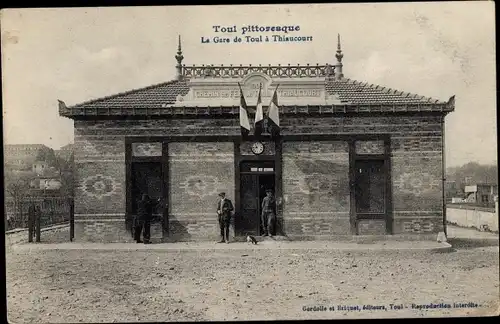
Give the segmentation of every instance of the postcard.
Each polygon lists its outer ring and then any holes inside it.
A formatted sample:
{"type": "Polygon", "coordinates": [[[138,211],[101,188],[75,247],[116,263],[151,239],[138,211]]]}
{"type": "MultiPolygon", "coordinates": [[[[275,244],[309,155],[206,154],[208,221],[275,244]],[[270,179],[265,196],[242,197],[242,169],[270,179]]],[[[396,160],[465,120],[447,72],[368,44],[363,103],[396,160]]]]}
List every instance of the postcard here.
{"type": "Polygon", "coordinates": [[[1,13],[2,65],[7,320],[12,323],[133,322],[286,320],[498,316],[499,312],[498,182],[496,124],[495,23],[493,2],[463,2],[239,5],[3,9],[1,13]]]}

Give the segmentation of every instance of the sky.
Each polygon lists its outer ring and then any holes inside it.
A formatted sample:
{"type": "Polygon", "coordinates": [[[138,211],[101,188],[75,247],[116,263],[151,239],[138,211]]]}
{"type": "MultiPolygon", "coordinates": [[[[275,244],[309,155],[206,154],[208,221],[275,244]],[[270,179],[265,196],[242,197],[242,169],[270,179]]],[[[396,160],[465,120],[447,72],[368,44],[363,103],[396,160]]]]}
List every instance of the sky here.
{"type": "Polygon", "coordinates": [[[184,64],[315,64],[336,63],[337,34],[341,34],[345,77],[447,101],[452,95],[456,95],[456,109],[446,117],[446,166],[456,166],[473,161],[486,164],[497,163],[495,33],[494,2],[479,2],[457,2],[350,4],[325,4],[139,7],[62,8],[50,9],[7,9],[1,11],[3,112],[4,144],[42,143],[56,149],[73,141],[73,122],[58,115],[57,99],[63,100],[69,106],[89,100],[174,79],[178,36],[182,36],[184,64]],[[251,25],[267,26],[284,25],[301,26],[295,36],[313,36],[313,42],[277,43],[202,44],[201,38],[241,36],[242,27],[251,25]],[[238,33],[215,32],[213,26],[236,26],[238,33]]]}

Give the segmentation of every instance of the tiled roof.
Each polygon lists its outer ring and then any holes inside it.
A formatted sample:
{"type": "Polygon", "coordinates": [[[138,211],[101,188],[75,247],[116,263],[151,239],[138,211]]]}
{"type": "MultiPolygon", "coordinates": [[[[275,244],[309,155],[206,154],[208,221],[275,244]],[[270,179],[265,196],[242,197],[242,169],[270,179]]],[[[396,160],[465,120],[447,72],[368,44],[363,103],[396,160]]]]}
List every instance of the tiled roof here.
{"type": "Polygon", "coordinates": [[[67,108],[156,108],[161,107],[166,104],[175,102],[178,95],[184,95],[188,93],[189,89],[186,82],[175,81],[171,81],[162,83],[109,96],[84,102],[67,108]]]}
{"type": "Polygon", "coordinates": [[[392,89],[373,84],[365,83],[349,79],[341,79],[327,82],[326,87],[327,91],[332,94],[337,94],[342,102],[353,104],[382,104],[386,103],[391,104],[407,104],[430,103],[443,104],[447,102],[392,89]]]}
{"type": "MultiPolygon", "coordinates": [[[[189,90],[187,83],[184,81],[170,81],[105,97],[84,102],[68,108],[156,108],[165,107],[166,104],[175,103],[177,95],[186,95],[189,90]]],[[[334,80],[326,82],[326,89],[329,93],[338,95],[343,104],[411,104],[428,103],[445,104],[446,102],[418,95],[405,92],[368,83],[364,83],[349,79],[344,79],[340,80],[334,80]]]]}

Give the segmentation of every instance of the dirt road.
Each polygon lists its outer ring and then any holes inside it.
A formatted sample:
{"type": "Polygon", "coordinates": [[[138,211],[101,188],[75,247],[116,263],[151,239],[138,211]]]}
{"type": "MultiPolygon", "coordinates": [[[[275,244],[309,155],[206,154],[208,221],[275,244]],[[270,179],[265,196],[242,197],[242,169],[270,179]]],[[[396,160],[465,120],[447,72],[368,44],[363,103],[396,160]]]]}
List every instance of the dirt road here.
{"type": "Polygon", "coordinates": [[[10,251],[7,255],[8,316],[10,323],[162,321],[230,320],[305,319],[379,317],[390,317],[498,314],[499,282],[498,246],[490,247],[463,248],[451,253],[376,251],[345,252],[326,250],[261,250],[257,249],[239,250],[169,252],[165,251],[36,250],[10,251]],[[412,304],[431,304],[439,304],[474,303],[477,307],[413,309],[412,304]],[[355,310],[356,305],[386,306],[386,310],[355,310]],[[391,304],[403,305],[402,310],[389,309],[391,304]],[[347,306],[339,310],[338,305],[347,306]]]}

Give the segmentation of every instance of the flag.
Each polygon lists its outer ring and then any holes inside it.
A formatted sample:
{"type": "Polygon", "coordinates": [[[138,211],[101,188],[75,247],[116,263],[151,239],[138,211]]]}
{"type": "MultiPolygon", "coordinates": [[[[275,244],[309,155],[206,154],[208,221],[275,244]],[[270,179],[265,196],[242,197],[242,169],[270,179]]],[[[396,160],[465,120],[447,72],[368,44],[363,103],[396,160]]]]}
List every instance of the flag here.
{"type": "Polygon", "coordinates": [[[264,122],[263,109],[261,97],[261,85],[260,87],[257,102],[254,126],[254,130],[255,136],[257,136],[261,135],[264,127],[264,122]]]}
{"type": "Polygon", "coordinates": [[[277,93],[278,85],[275,90],[269,106],[267,119],[268,121],[268,125],[269,131],[273,137],[279,135],[280,131],[279,113],[279,109],[277,93]]]}
{"type": "Polygon", "coordinates": [[[240,108],[239,112],[240,120],[240,124],[241,132],[242,136],[246,136],[249,134],[250,130],[250,125],[248,117],[247,109],[247,105],[240,84],[238,83],[240,91],[240,108]]]}

